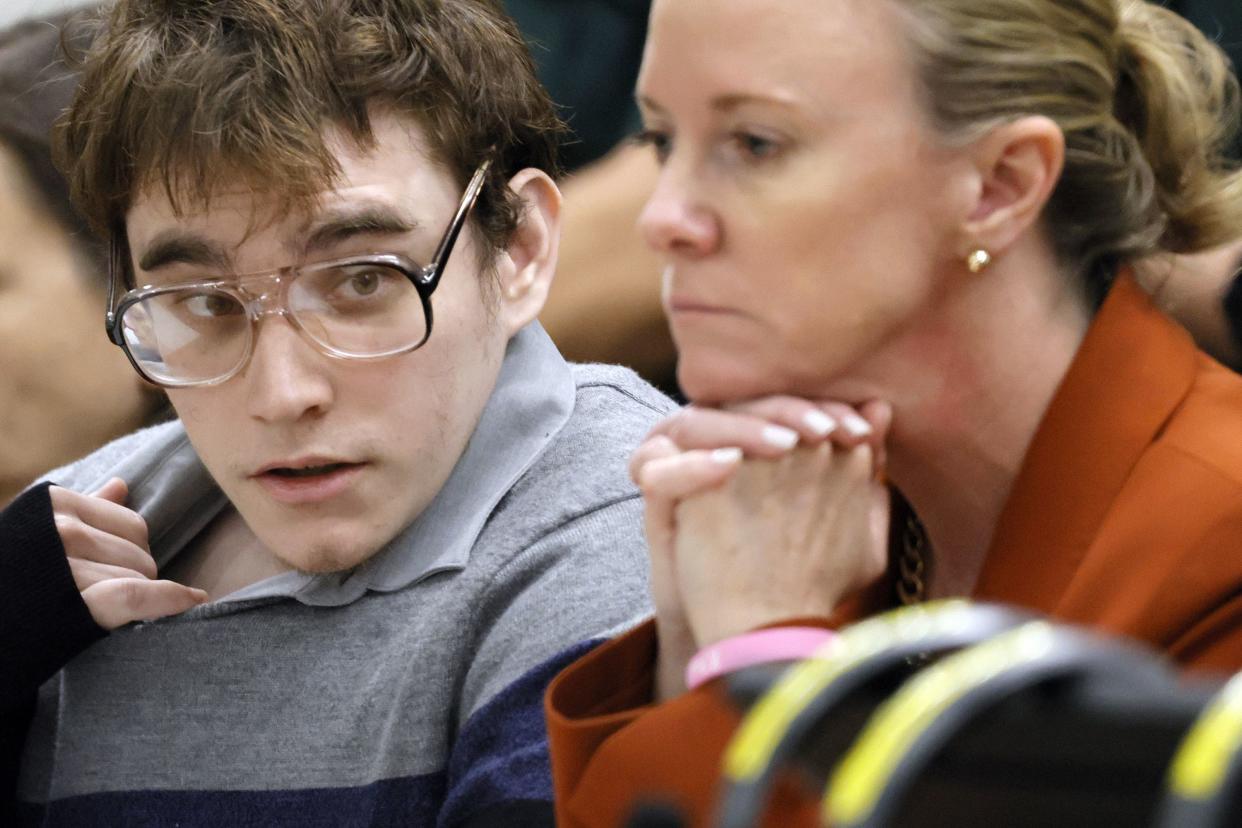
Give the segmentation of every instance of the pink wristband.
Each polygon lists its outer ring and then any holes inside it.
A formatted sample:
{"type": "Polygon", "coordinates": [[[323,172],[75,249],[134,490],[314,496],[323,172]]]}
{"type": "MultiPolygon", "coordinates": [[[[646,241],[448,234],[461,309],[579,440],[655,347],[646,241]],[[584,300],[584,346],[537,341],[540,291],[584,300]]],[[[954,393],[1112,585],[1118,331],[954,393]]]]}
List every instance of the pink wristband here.
{"type": "Polygon", "coordinates": [[[692,658],[687,666],[685,677],[687,687],[691,690],[720,676],[754,665],[780,661],[802,660],[808,658],[835,637],[835,632],[813,627],[776,627],[755,631],[723,640],[702,649],[692,658]]]}

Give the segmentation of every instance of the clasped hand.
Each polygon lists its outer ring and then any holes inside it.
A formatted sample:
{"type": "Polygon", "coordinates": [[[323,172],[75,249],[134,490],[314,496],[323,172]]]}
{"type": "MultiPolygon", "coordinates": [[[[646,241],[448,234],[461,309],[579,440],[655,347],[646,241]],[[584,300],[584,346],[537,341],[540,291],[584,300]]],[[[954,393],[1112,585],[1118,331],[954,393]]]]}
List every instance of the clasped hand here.
{"type": "Polygon", "coordinates": [[[124,505],[128,495],[127,485],[117,477],[92,494],[83,494],[52,485],[49,490],[56,525],[77,587],[95,622],[109,631],[134,621],[153,619],[182,612],[206,601],[208,597],[204,591],[165,580],[157,580],[157,566],[149,551],[147,525],[141,516],[124,505]]]}
{"type": "Polygon", "coordinates": [[[844,597],[866,586],[885,571],[889,496],[880,478],[891,411],[887,403],[873,402],[857,410],[837,403],[817,403],[789,397],[774,397],[717,410],[690,406],[658,424],[635,453],[629,471],[643,493],[659,639],[658,694],[665,698],[682,691],[685,665],[698,648],[756,628],[794,618],[829,616],[844,597]]]}

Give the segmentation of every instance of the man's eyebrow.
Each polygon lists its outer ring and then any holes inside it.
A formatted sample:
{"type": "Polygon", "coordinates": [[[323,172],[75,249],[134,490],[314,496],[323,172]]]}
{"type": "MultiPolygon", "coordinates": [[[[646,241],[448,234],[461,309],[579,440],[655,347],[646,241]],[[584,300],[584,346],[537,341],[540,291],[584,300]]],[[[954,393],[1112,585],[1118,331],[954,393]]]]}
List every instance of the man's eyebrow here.
{"type": "Polygon", "coordinates": [[[304,254],[322,251],[359,235],[400,235],[412,232],[419,226],[417,222],[387,205],[365,205],[337,208],[317,216],[305,234],[301,247],[304,254]]]}
{"type": "Polygon", "coordinates": [[[221,247],[198,236],[175,230],[166,230],[156,235],[140,258],[138,264],[139,268],[144,271],[150,271],[176,264],[206,265],[221,271],[227,271],[231,265],[230,257],[221,247]]]}

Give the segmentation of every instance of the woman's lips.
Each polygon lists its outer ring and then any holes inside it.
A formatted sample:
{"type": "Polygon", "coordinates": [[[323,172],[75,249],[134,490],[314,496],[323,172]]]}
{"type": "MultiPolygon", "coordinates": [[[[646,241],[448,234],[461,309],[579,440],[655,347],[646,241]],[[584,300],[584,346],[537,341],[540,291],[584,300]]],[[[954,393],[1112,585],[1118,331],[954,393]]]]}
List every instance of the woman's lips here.
{"type": "Polygon", "coordinates": [[[270,469],[253,477],[273,499],[285,504],[296,505],[316,503],[328,500],[345,492],[364,468],[366,464],[356,463],[337,463],[311,468],[296,469],[270,469]]]}
{"type": "Polygon", "coordinates": [[[736,315],[736,311],[724,307],[690,299],[677,297],[672,297],[668,304],[668,311],[670,315],[698,314],[713,315],[736,315]]]}

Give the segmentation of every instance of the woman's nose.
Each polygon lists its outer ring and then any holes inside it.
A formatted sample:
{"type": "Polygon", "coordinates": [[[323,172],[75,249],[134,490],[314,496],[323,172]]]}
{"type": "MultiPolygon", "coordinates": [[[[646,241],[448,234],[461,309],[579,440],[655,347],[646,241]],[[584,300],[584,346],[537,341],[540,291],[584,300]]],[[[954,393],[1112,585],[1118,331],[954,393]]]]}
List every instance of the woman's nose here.
{"type": "Polygon", "coordinates": [[[666,166],[662,173],[655,189],[639,217],[639,227],[647,244],[656,252],[669,256],[701,257],[710,254],[719,248],[722,232],[719,217],[699,198],[688,184],[686,174],[666,166]]]}

